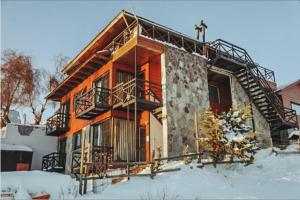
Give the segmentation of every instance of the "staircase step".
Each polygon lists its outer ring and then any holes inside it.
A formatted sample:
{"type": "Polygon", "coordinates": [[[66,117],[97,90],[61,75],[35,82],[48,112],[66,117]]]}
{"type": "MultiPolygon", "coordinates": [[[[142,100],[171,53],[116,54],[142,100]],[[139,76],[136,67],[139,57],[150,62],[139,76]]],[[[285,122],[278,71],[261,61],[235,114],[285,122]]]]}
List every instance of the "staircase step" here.
{"type": "Polygon", "coordinates": [[[254,87],[254,88],[251,89],[253,90],[248,90],[248,91],[251,95],[252,97],[257,96],[263,94],[262,90],[260,90],[262,89],[258,87],[254,87]]]}
{"type": "Polygon", "coordinates": [[[243,80],[239,82],[244,86],[252,85],[256,83],[254,80],[249,80],[249,82],[248,82],[247,78],[246,80],[243,80]]]}

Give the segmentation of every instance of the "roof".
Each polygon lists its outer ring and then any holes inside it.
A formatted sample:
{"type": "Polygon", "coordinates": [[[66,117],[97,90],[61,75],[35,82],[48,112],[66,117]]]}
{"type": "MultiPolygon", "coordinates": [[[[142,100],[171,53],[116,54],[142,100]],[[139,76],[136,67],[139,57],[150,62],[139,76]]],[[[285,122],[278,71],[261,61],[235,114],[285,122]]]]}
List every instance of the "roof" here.
{"type": "Polygon", "coordinates": [[[156,27],[157,34],[165,33],[169,38],[178,39],[176,42],[182,44],[184,40],[189,49],[194,49],[197,51],[202,51],[202,47],[203,43],[179,32],[165,26],[156,23],[149,20],[133,14],[129,12],[122,10],[83,50],[62,70],[65,73],[69,76],[61,82],[57,87],[46,96],[46,98],[51,100],[58,101],[67,93],[74,88],[84,80],[90,75],[99,69],[103,65],[111,60],[115,49],[113,48],[120,45],[119,37],[124,35],[124,31],[134,31],[137,24],[144,28],[144,32],[148,32],[148,28],[156,27]]]}
{"type": "Polygon", "coordinates": [[[118,25],[122,28],[124,28],[129,25],[132,21],[137,20],[145,23],[152,24],[160,28],[189,39],[198,42],[200,41],[194,39],[189,36],[170,28],[157,23],[147,19],[124,10],[122,10],[122,11],[118,13],[116,17],[114,17],[100,33],[96,35],[92,41],[74,57],[62,71],[64,73],[70,74],[74,71],[74,67],[80,63],[80,59],[86,55],[87,54],[88,54],[90,49],[96,46],[99,47],[99,44],[101,47],[101,42],[105,42],[105,40],[101,40],[106,34],[112,36],[113,31],[107,31],[118,25]]]}
{"type": "Polygon", "coordinates": [[[297,80],[284,85],[278,87],[277,91],[275,92],[281,92],[279,91],[285,90],[290,87],[294,86],[298,84],[300,84],[300,79],[297,80]]]}
{"type": "Polygon", "coordinates": [[[19,145],[11,144],[7,144],[1,143],[1,150],[8,151],[23,151],[32,152],[33,150],[29,147],[25,145],[19,145]]]}

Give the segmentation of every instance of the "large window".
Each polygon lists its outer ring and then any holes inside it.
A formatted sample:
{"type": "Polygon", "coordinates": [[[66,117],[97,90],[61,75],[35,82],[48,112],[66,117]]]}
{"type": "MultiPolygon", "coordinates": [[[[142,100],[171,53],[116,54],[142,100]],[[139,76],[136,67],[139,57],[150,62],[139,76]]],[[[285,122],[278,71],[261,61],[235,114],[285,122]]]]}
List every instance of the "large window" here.
{"type": "Polygon", "coordinates": [[[73,135],[73,150],[79,149],[81,147],[81,143],[82,131],[80,131],[74,134],[73,135]]]}
{"type": "Polygon", "coordinates": [[[299,104],[292,102],[291,103],[291,108],[296,111],[296,114],[300,116],[300,104],[299,104]]]}
{"type": "Polygon", "coordinates": [[[110,120],[106,120],[102,122],[94,125],[91,128],[93,139],[93,145],[96,146],[111,146],[110,133],[110,120]]]}

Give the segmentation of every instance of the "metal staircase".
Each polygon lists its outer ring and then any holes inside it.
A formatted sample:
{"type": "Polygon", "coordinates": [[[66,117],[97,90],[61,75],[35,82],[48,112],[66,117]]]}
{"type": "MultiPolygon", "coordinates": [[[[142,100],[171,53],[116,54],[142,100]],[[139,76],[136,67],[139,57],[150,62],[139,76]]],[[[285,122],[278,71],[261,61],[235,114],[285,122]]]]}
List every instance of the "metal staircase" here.
{"type": "Polygon", "coordinates": [[[274,72],[262,67],[254,62],[249,55],[246,50],[235,45],[220,39],[206,45],[206,55],[210,60],[210,64],[223,68],[232,72],[238,80],[241,85],[246,92],[252,102],[269,123],[272,131],[275,131],[298,127],[297,116],[295,111],[289,108],[285,108],[279,98],[272,89],[270,85],[275,81],[274,72]]]}

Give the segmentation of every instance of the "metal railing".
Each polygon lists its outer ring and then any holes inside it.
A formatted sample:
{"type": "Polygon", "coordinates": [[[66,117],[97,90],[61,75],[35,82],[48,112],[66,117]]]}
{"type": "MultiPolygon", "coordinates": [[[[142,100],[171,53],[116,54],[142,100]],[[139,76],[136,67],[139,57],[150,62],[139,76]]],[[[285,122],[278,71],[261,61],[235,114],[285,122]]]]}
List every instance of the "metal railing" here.
{"type": "Polygon", "coordinates": [[[136,98],[138,99],[142,99],[151,102],[157,103],[161,103],[162,86],[159,84],[153,82],[140,79],[133,79],[125,83],[123,83],[123,82],[114,87],[112,91],[112,105],[118,104],[120,103],[124,103],[132,100],[135,99],[135,89],[136,91],[136,98]]]}
{"type": "Polygon", "coordinates": [[[76,105],[75,114],[77,115],[88,109],[92,107],[99,107],[105,108],[109,107],[110,95],[110,90],[107,88],[98,87],[94,87],[77,97],[75,101],[76,105]]]}
{"type": "Polygon", "coordinates": [[[216,57],[221,57],[221,56],[230,58],[243,64],[245,64],[246,69],[246,73],[252,77],[263,92],[271,105],[277,112],[282,120],[289,123],[295,124],[295,119],[298,116],[291,116],[296,113],[292,112],[289,108],[285,108],[279,98],[272,89],[268,81],[275,82],[274,72],[271,70],[262,67],[254,62],[245,49],[244,49],[221,39],[220,39],[208,44],[210,48],[214,49],[216,52],[216,57]]]}
{"type": "Polygon", "coordinates": [[[248,64],[253,65],[258,68],[261,74],[262,76],[263,74],[264,79],[268,81],[275,82],[275,78],[274,71],[271,70],[263,67],[253,62],[252,58],[249,55],[246,50],[238,46],[228,42],[221,39],[218,39],[209,44],[209,46],[216,50],[216,51],[219,57],[221,55],[237,61],[244,64],[248,64]]]}
{"type": "Polygon", "coordinates": [[[57,170],[62,171],[64,171],[65,167],[66,155],[65,153],[59,153],[55,152],[48,154],[44,156],[43,155],[42,162],[42,170],[49,171],[57,170]]]}
{"type": "Polygon", "coordinates": [[[65,113],[63,113],[57,112],[47,120],[46,125],[46,134],[50,134],[54,131],[62,130],[63,131],[68,129],[69,128],[68,124],[69,120],[69,115],[65,113]]]}
{"type": "Polygon", "coordinates": [[[134,21],[118,35],[104,48],[104,50],[108,50],[112,52],[114,52],[119,49],[132,38],[138,34],[138,24],[136,20],[134,21]]]}

